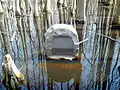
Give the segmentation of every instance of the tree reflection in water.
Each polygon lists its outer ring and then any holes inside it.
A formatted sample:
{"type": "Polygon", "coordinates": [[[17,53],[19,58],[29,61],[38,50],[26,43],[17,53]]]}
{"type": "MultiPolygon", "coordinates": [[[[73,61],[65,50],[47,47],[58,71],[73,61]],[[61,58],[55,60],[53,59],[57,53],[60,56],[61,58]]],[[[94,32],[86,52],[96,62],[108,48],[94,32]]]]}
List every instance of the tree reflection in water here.
{"type": "MultiPolygon", "coordinates": [[[[44,0],[14,0],[6,1],[1,0],[0,3],[0,60],[0,67],[2,64],[3,56],[7,53],[11,54],[18,68],[21,68],[21,72],[25,75],[26,81],[27,86],[32,89],[48,89],[61,90],[61,88],[64,90],[72,88],[77,90],[76,88],[83,90],[90,89],[95,90],[99,89],[105,90],[109,89],[110,90],[120,90],[120,61],[119,63],[120,57],[119,58],[120,50],[120,40],[119,36],[120,34],[119,30],[113,30],[112,27],[113,18],[115,15],[117,10],[118,4],[119,0],[112,0],[115,2],[110,6],[103,6],[103,1],[101,4],[101,0],[86,0],[86,23],[77,23],[82,19],[78,18],[76,19],[75,15],[76,7],[79,13],[79,0],[70,0],[73,2],[68,2],[68,0],[57,0],[52,0],[48,2],[47,0],[43,1],[44,0]],[[49,75],[48,70],[51,68],[51,72],[53,69],[57,69],[55,65],[53,66],[47,67],[48,63],[45,59],[41,54],[44,48],[41,47],[44,45],[44,34],[48,27],[57,23],[68,23],[72,24],[77,29],[79,36],[80,40],[84,39],[89,38],[89,40],[80,45],[80,55],[81,61],[71,65],[71,63],[68,64],[68,69],[62,68],[60,74],[63,75],[62,70],[66,70],[72,71],[76,70],[80,74],[76,74],[67,81],[64,81],[64,83],[58,82],[52,79],[49,75]],[[79,75],[77,80],[74,78],[79,75]],[[80,68],[76,66],[80,64],[80,68]],[[16,31],[15,35],[12,34],[16,31]],[[77,2],[77,5],[74,4],[77,2]]],[[[56,62],[56,65],[61,65],[60,63],[56,62]]],[[[2,72],[2,68],[0,68],[0,72],[2,72]]],[[[0,88],[4,88],[1,85],[0,88]]],[[[72,74],[74,73],[69,73],[72,74]]]]}

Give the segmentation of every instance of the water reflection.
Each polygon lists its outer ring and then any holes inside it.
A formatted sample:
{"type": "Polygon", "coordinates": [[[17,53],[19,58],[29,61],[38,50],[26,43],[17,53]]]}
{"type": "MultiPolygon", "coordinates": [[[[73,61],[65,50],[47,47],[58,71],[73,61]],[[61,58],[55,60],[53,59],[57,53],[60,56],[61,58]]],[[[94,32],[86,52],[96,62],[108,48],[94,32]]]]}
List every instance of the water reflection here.
{"type": "MultiPolygon", "coordinates": [[[[102,25],[106,23],[101,24],[101,20],[96,26],[96,23],[92,22],[94,17],[88,16],[87,17],[88,23],[84,28],[80,28],[84,25],[83,24],[78,27],[78,32],[80,40],[88,38],[90,39],[84,43],[85,44],[80,45],[80,61],[69,61],[63,60],[59,61],[53,60],[46,60],[44,56],[41,55],[41,50],[43,50],[44,49],[40,47],[45,43],[43,43],[44,39],[42,36],[44,36],[45,29],[46,29],[48,25],[46,24],[47,22],[43,20],[39,21],[40,18],[38,16],[34,16],[34,17],[31,15],[29,16],[13,18],[16,24],[11,24],[11,25],[15,25],[15,27],[13,26],[13,32],[11,28],[8,40],[10,37],[11,39],[11,33],[13,33],[15,29],[17,31],[14,41],[13,39],[11,43],[10,44],[9,40],[7,41],[3,39],[4,33],[0,36],[0,64],[2,63],[3,57],[3,56],[9,51],[5,49],[8,48],[16,65],[25,76],[26,80],[26,84],[25,86],[21,86],[21,88],[29,88],[32,90],[38,89],[43,90],[43,89],[47,90],[48,89],[61,90],[61,89],[65,90],[67,89],[78,90],[78,88],[81,90],[105,90],[107,89],[112,90],[116,90],[120,89],[120,43],[118,42],[120,39],[120,31],[118,30],[113,30],[109,28],[110,30],[104,25],[102,25]],[[105,28],[103,30],[103,26],[105,26],[105,28]],[[42,22],[41,24],[39,23],[42,22]]],[[[59,17],[58,12],[55,13],[56,9],[55,9],[52,14],[56,13],[55,14],[56,18],[52,18],[52,24],[57,23],[60,21],[55,19],[59,17]]],[[[0,74],[2,74],[2,69],[0,66],[0,74]]],[[[95,6],[90,4],[91,5],[87,7],[93,7],[95,6]]],[[[90,15],[91,10],[88,10],[90,15]]],[[[102,13],[100,10],[99,14],[102,13]]],[[[104,12],[104,9],[101,10],[104,12]]],[[[67,19],[65,22],[67,23],[67,19]]]]}
{"type": "MultiPolygon", "coordinates": [[[[90,46],[88,48],[90,41],[84,43],[84,45],[88,45],[82,49],[86,51],[83,53],[85,54],[81,53],[81,62],[76,61],[58,60],[47,60],[46,63],[43,63],[41,59],[40,61],[40,58],[34,58],[33,56],[33,59],[29,58],[27,63],[28,65],[28,77],[26,75],[26,65],[24,60],[19,58],[22,58],[20,54],[18,56],[20,57],[17,57],[15,62],[17,66],[26,77],[26,78],[29,78],[30,87],[38,87],[46,89],[51,88],[55,90],[61,90],[61,88],[64,90],[68,89],[69,88],[74,88],[71,90],[73,90],[76,88],[85,89],[106,88],[106,87],[111,89],[110,90],[116,89],[117,90],[119,88],[120,84],[119,79],[120,81],[120,71],[119,66],[120,68],[120,61],[119,63],[120,58],[119,55],[119,51],[120,43],[118,42],[113,42],[107,46],[106,47],[106,53],[109,52],[107,56],[105,53],[105,56],[101,58],[96,58],[95,62],[92,62],[92,57],[91,53],[89,49],[91,49],[90,46]],[[91,63],[88,62],[89,59],[91,63]],[[107,82],[107,86],[105,86],[106,84],[107,82]],[[110,51],[107,51],[108,50],[110,51]],[[110,58],[107,58],[108,57],[110,58]],[[80,86],[77,86],[78,85],[80,86]]],[[[3,54],[1,50],[1,61],[4,54],[3,54]]],[[[118,33],[118,31],[113,31],[113,33],[116,32],[118,33]]],[[[17,43],[13,42],[13,46],[14,45],[17,43]]],[[[27,45],[29,46],[29,42],[27,45]]],[[[23,51],[19,52],[22,53],[23,51]]],[[[110,40],[109,44],[111,42],[110,40]]],[[[15,49],[15,48],[16,47],[12,48],[15,49]]],[[[13,57],[14,59],[14,54],[13,57]]],[[[34,49],[33,50],[34,52],[34,49]]],[[[36,51],[35,52],[36,54],[36,51]]]]}

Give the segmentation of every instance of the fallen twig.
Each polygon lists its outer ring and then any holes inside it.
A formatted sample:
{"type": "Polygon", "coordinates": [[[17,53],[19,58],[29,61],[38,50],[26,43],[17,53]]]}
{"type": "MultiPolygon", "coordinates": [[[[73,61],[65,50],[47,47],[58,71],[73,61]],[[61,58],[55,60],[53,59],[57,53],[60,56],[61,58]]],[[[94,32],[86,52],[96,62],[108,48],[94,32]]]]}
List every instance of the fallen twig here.
{"type": "Polygon", "coordinates": [[[87,38],[83,40],[78,43],[75,44],[80,44],[85,42],[89,40],[91,38],[87,38]]]}
{"type": "Polygon", "coordinates": [[[93,32],[94,31],[90,31],[88,32],[95,33],[97,35],[107,38],[113,41],[118,42],[120,43],[120,40],[113,38],[112,37],[101,34],[93,32]]]}

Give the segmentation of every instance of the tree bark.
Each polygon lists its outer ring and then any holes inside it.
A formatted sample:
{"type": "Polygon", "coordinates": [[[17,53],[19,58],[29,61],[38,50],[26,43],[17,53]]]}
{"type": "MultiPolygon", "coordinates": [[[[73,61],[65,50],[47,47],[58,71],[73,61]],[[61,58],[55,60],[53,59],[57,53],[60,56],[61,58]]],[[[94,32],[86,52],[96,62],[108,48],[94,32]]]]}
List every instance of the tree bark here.
{"type": "Polygon", "coordinates": [[[4,49],[6,53],[9,53],[10,52],[9,47],[8,40],[7,36],[8,38],[8,33],[5,29],[5,25],[4,21],[5,23],[4,18],[4,12],[1,1],[0,4],[0,30],[3,38],[4,44],[4,49]]]}

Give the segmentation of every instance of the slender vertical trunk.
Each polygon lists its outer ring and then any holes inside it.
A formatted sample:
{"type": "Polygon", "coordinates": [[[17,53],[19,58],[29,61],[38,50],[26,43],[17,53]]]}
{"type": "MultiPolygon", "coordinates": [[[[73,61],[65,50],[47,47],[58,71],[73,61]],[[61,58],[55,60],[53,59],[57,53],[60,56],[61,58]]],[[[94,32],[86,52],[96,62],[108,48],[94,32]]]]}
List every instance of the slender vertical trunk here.
{"type": "Polygon", "coordinates": [[[63,17],[63,10],[62,6],[63,4],[63,0],[58,0],[57,2],[57,6],[59,14],[59,19],[60,23],[63,23],[64,22],[63,17]]]}
{"type": "Polygon", "coordinates": [[[67,23],[67,9],[66,11],[67,7],[67,1],[65,0],[63,2],[63,6],[62,4],[63,8],[63,18],[64,22],[62,23],[67,23]]]}
{"type": "Polygon", "coordinates": [[[28,88],[30,88],[29,84],[30,84],[29,78],[28,67],[28,55],[27,51],[26,38],[26,31],[25,33],[26,29],[26,26],[25,28],[26,23],[25,20],[26,10],[25,1],[24,0],[20,0],[19,4],[20,2],[20,8],[19,6],[21,13],[21,15],[18,15],[17,22],[18,31],[19,31],[21,37],[22,45],[24,53],[24,59],[26,66],[26,70],[27,84],[28,88]],[[24,17],[21,17],[22,16],[24,17]]]}
{"type": "Polygon", "coordinates": [[[86,0],[78,0],[76,1],[77,3],[76,2],[77,8],[77,17],[76,18],[81,21],[86,21],[85,11],[86,9],[86,0]],[[79,8],[78,9],[78,7],[79,7],[79,8]]]}
{"type": "Polygon", "coordinates": [[[7,36],[8,38],[8,33],[5,29],[5,25],[4,21],[5,23],[4,18],[4,12],[1,1],[0,4],[0,29],[3,39],[4,45],[4,49],[5,53],[9,53],[10,52],[9,47],[8,39],[7,36]]]}
{"type": "MultiPolygon", "coordinates": [[[[41,4],[38,4],[38,0],[36,0],[34,3],[34,7],[35,5],[33,15],[34,18],[33,18],[36,32],[37,39],[38,43],[38,48],[37,46],[38,52],[38,57],[39,63],[41,66],[41,38],[42,40],[41,31],[42,33],[41,24],[41,14],[40,16],[41,12],[42,7],[41,4]],[[41,7],[40,11],[39,12],[39,7],[41,7]]],[[[41,84],[41,80],[40,79],[42,75],[41,73],[42,71],[40,70],[42,70],[40,67],[39,72],[39,78],[38,78],[39,80],[39,84],[41,84]]],[[[42,4],[42,1],[41,2],[42,4]]],[[[33,60],[33,62],[34,62],[34,61],[33,60]]],[[[43,81],[43,80],[42,79],[42,81],[43,81]]]]}
{"type": "Polygon", "coordinates": [[[112,60],[111,56],[113,56],[114,48],[113,49],[114,44],[115,43],[111,41],[110,44],[109,49],[108,58],[106,62],[106,64],[105,75],[103,79],[102,90],[106,90],[107,86],[107,83],[109,83],[108,78],[110,74],[110,71],[112,60]]]}

